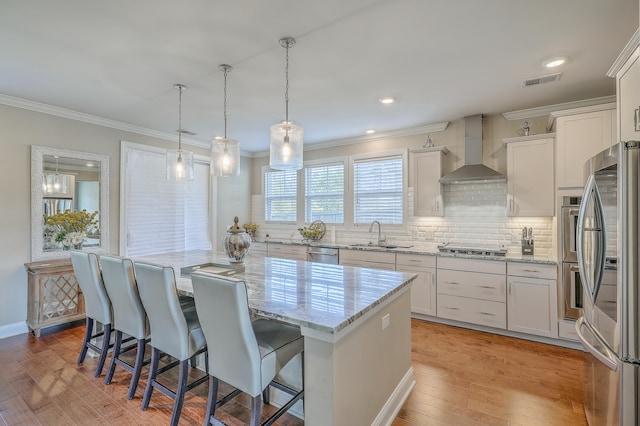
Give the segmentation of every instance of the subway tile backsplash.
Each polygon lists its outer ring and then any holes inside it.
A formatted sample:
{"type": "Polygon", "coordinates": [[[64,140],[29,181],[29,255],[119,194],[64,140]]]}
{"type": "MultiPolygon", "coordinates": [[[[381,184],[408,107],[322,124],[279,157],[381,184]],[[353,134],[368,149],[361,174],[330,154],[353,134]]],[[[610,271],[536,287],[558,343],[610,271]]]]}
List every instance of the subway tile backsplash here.
{"type": "MultiPolygon", "coordinates": [[[[520,238],[522,227],[533,227],[536,255],[555,256],[556,220],[550,217],[537,217],[515,218],[507,216],[507,183],[469,183],[444,186],[445,217],[413,217],[413,188],[408,188],[407,205],[408,216],[406,230],[394,231],[383,225],[382,232],[395,244],[416,244],[427,243],[436,245],[447,242],[453,245],[467,245],[486,246],[492,248],[507,248],[510,253],[520,253],[520,238]]],[[[267,233],[272,239],[283,240],[301,240],[296,227],[271,226],[264,223],[264,204],[262,195],[254,195],[252,199],[252,213],[253,221],[259,224],[258,238],[263,239],[267,233]]],[[[336,243],[366,243],[378,237],[368,233],[368,227],[346,230],[336,226],[336,243]]],[[[324,241],[330,242],[330,224],[324,241]]]]}

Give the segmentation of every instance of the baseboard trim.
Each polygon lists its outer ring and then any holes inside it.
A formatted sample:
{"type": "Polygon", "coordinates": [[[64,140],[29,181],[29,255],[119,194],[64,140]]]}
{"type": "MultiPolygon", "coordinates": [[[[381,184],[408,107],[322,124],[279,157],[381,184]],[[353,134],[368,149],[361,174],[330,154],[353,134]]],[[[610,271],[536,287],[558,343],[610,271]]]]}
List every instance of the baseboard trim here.
{"type": "Polygon", "coordinates": [[[0,327],[0,339],[11,337],[16,335],[23,334],[28,332],[28,328],[25,322],[21,321],[16,323],[8,324],[0,327]]]}
{"type": "Polygon", "coordinates": [[[402,379],[372,423],[372,425],[379,425],[390,426],[393,422],[414,387],[416,383],[414,379],[414,372],[411,366],[402,379]]]}

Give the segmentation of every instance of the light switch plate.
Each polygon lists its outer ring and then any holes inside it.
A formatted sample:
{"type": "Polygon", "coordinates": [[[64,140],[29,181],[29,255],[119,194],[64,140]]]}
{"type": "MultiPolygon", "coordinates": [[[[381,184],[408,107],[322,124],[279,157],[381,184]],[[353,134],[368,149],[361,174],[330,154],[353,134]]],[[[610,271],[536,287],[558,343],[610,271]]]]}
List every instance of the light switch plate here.
{"type": "Polygon", "coordinates": [[[390,314],[387,314],[382,317],[382,328],[383,330],[387,328],[390,324],[390,314]]]}

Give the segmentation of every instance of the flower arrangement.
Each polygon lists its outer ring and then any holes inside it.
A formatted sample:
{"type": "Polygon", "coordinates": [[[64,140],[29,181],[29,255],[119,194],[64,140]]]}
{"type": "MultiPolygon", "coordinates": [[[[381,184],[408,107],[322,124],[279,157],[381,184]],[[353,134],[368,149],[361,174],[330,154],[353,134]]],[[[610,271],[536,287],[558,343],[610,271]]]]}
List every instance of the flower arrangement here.
{"type": "Polygon", "coordinates": [[[255,234],[259,226],[258,224],[250,222],[251,223],[247,223],[243,224],[243,227],[246,232],[253,238],[255,237],[255,234]]]}
{"type": "Polygon", "coordinates": [[[56,214],[46,217],[45,222],[51,237],[51,241],[62,244],[67,249],[71,247],[80,248],[82,244],[86,239],[89,232],[99,229],[98,224],[100,222],[96,219],[98,212],[89,213],[85,210],[74,212],[67,210],[65,212],[56,214]]]}

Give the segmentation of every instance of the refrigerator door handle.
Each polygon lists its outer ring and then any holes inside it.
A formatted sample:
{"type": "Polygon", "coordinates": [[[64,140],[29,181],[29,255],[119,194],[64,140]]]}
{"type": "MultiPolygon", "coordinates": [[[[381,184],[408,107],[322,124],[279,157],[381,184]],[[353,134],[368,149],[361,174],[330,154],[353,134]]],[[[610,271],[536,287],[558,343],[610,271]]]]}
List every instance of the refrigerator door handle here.
{"type": "Polygon", "coordinates": [[[604,213],[595,178],[593,174],[587,179],[577,222],[577,240],[576,247],[579,269],[585,293],[589,295],[594,304],[601,284],[603,271],[606,258],[606,239],[604,225],[604,213]],[[596,264],[592,265],[593,276],[587,272],[587,267],[585,257],[585,243],[584,238],[587,231],[597,237],[597,242],[592,249],[596,251],[593,257],[596,264]],[[594,211],[595,226],[586,227],[587,213],[587,207],[593,203],[594,211]]]}
{"type": "Polygon", "coordinates": [[[583,346],[596,358],[610,369],[613,371],[617,371],[618,367],[617,356],[607,348],[604,343],[598,344],[605,353],[604,353],[593,345],[589,339],[587,339],[582,331],[583,327],[592,335],[592,339],[599,341],[601,341],[592,330],[588,323],[584,322],[584,317],[580,317],[576,323],[576,332],[583,346]]]}

